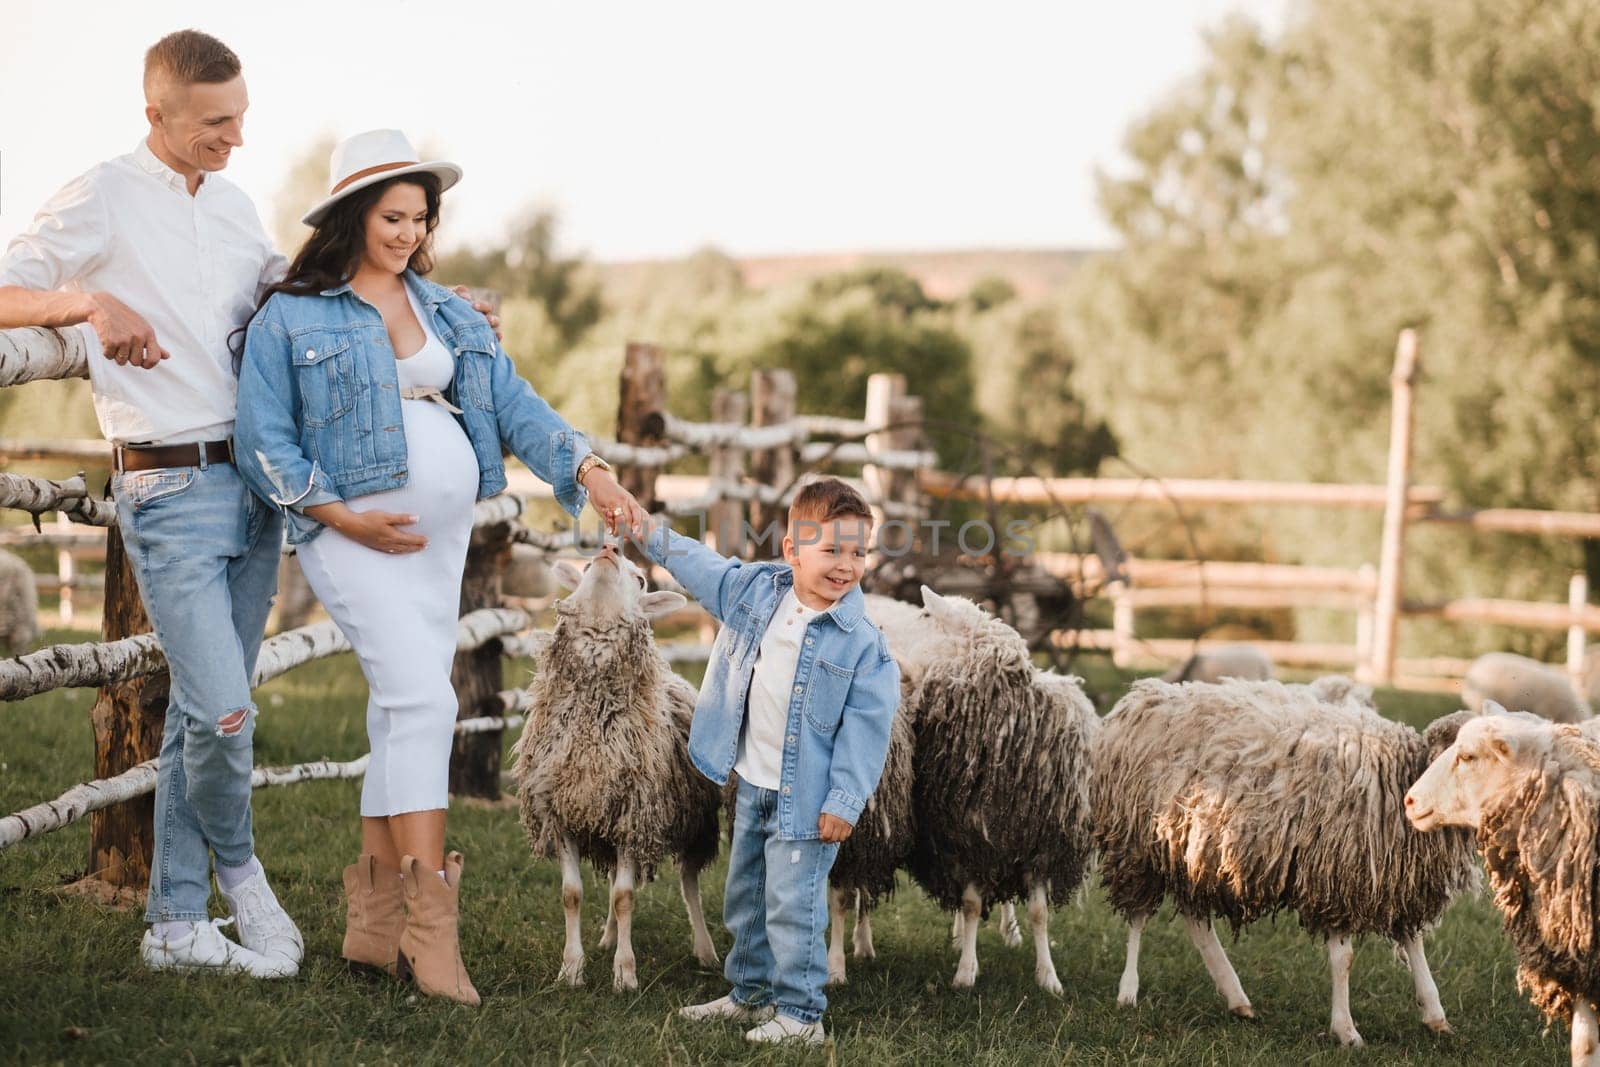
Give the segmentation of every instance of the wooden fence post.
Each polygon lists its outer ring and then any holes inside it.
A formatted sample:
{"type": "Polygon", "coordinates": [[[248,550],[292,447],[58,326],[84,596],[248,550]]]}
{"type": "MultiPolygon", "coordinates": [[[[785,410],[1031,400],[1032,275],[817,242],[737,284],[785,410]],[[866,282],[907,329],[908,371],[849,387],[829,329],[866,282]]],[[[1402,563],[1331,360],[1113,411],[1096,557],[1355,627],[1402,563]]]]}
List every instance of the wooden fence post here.
{"type": "MultiPolygon", "coordinates": [[[[710,506],[706,518],[707,527],[706,542],[725,556],[743,558],[746,553],[746,516],[743,501],[722,498],[710,506]]],[[[710,484],[738,484],[742,480],[745,463],[744,450],[734,444],[713,447],[710,451],[708,469],[710,484]]],[[[725,388],[714,390],[711,416],[714,423],[743,425],[746,418],[748,397],[742,392],[725,388]]],[[[715,639],[717,626],[714,619],[706,613],[700,627],[701,642],[707,644],[715,639]]]]}
{"type": "MultiPolygon", "coordinates": [[[[795,417],[797,385],[792,371],[785,369],[753,370],[751,382],[751,425],[760,427],[787,423],[795,417]]],[[[775,559],[780,557],[787,510],[782,504],[765,504],[758,500],[750,504],[750,523],[754,532],[753,553],[758,558],[775,559]]],[[[794,480],[796,471],[795,450],[791,445],[752,452],[752,477],[759,485],[783,489],[794,480]]]]}
{"type": "MultiPolygon", "coordinates": [[[[868,435],[865,443],[870,452],[915,450],[922,442],[922,398],[906,395],[906,380],[901,374],[880,373],[869,376],[865,420],[868,425],[890,427],[885,432],[868,435]]],[[[890,502],[917,506],[921,500],[916,472],[867,464],[863,468],[863,478],[873,505],[878,552],[899,555],[910,549],[915,539],[915,532],[898,513],[891,517],[882,505],[890,502]]]]}
{"type": "MultiPolygon", "coordinates": [[[[164,669],[148,676],[111,683],[101,688],[90,714],[94,737],[94,778],[110,778],[159,755],[169,695],[170,674],[164,669]]],[[[87,878],[140,893],[147,888],[153,851],[153,793],[90,814],[90,842],[87,878]]],[[[113,524],[107,531],[102,639],[108,642],[151,631],[151,627],[117,526],[113,524]]]]}
{"type": "MultiPolygon", "coordinates": [[[[473,529],[464,570],[458,616],[480,609],[501,606],[501,579],[510,555],[510,523],[498,523],[473,529]]],[[[500,778],[503,731],[458,734],[453,741],[449,777],[449,790],[454,795],[494,801],[500,798],[500,778]]],[[[458,698],[458,721],[496,713],[484,709],[503,688],[503,658],[499,641],[493,639],[477,649],[457,652],[452,665],[451,681],[458,698]]]]}
{"type": "MultiPolygon", "coordinates": [[[[69,546],[63,545],[57,551],[58,601],[58,616],[62,627],[71,627],[75,614],[74,590],[73,583],[76,572],[76,562],[69,546]]],[[[66,515],[57,511],[53,527],[60,532],[70,532],[71,524],[66,515]]]]}
{"type": "Polygon", "coordinates": [[[1399,336],[1391,379],[1393,395],[1385,504],[1380,551],[1377,592],[1375,597],[1371,669],[1372,682],[1383,686],[1393,681],[1404,581],[1403,568],[1412,454],[1412,436],[1414,424],[1413,391],[1420,359],[1417,332],[1413,329],[1404,329],[1399,336]]]}
{"type": "MultiPolygon", "coordinates": [[[[666,398],[664,355],[661,349],[653,344],[630,342],[626,345],[624,362],[620,375],[616,437],[620,443],[641,447],[659,447],[667,444],[665,432],[666,398]]],[[[648,512],[655,512],[661,506],[656,493],[657,467],[637,464],[619,464],[616,473],[620,484],[631,493],[648,512]]],[[[648,568],[649,564],[631,543],[626,546],[626,553],[637,563],[648,568]]]]}
{"type": "MultiPolygon", "coordinates": [[[[1587,698],[1585,690],[1586,629],[1580,622],[1568,627],[1567,638],[1567,666],[1570,681],[1579,694],[1587,698]]],[[[1569,607],[1575,616],[1585,608],[1588,598],[1588,582],[1586,573],[1580,571],[1573,574],[1569,582],[1569,607]]]]}
{"type": "Polygon", "coordinates": [[[1375,627],[1374,608],[1377,571],[1371,563],[1363,563],[1358,571],[1361,605],[1356,612],[1354,674],[1357,681],[1368,682],[1372,681],[1372,666],[1373,636],[1375,627]]]}

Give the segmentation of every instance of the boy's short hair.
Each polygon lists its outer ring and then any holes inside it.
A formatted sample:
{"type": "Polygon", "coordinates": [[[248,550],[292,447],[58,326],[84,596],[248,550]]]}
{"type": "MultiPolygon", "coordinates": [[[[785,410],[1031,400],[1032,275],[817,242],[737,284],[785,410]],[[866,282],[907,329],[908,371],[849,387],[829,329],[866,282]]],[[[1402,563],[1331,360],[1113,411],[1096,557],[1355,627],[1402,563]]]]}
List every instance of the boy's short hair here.
{"type": "Polygon", "coordinates": [[[791,526],[800,521],[826,522],[841,518],[860,518],[872,522],[872,512],[859,492],[839,478],[823,477],[802,486],[791,504],[788,515],[791,526]]]}
{"type": "Polygon", "coordinates": [[[198,30],[186,29],[167,34],[146,51],[144,63],[143,86],[148,97],[165,81],[181,86],[199,83],[222,83],[230,81],[242,72],[242,66],[236,54],[218,39],[198,30]]]}

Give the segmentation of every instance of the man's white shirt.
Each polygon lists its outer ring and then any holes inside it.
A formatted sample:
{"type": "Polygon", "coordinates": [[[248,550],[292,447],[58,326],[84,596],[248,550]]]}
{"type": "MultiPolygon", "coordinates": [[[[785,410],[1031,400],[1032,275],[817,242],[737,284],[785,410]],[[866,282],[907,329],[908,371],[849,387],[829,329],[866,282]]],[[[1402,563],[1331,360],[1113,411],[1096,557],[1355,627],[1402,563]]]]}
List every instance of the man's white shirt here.
{"type": "Polygon", "coordinates": [[[741,780],[761,788],[776,789],[780,788],[782,763],[791,694],[807,624],[820,612],[802,605],[791,587],[782,599],[761,640],[748,696],[745,723],[739,743],[735,769],[741,780]]]}
{"type": "Polygon", "coordinates": [[[84,323],[96,413],[105,438],[115,444],[217,440],[231,435],[236,412],[237,381],[229,335],[248,322],[265,287],[282,278],[288,261],[274,249],[247,194],[219,174],[208,172],[192,197],[182,176],[166,166],[142,140],[133,152],[98,165],[63,188],[42,207],[28,230],[13,239],[0,259],[0,284],[39,290],[105,291],[146,318],[171,358],[152,368],[119,365],[105,357],[94,330],[84,323]]]}

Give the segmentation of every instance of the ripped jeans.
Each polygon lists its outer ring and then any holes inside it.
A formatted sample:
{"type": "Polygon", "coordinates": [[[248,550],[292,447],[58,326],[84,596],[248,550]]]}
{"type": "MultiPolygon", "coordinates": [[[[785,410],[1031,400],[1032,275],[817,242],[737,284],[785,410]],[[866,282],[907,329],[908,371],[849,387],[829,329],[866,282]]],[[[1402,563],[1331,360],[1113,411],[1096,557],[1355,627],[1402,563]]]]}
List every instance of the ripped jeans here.
{"type": "Polygon", "coordinates": [[[255,716],[250,681],[276,585],[282,533],[282,516],[252,495],[232,464],[214,463],[201,467],[178,467],[114,474],[112,483],[119,526],[144,605],[168,660],[171,685],[160,753],[154,824],[155,836],[146,921],[206,920],[211,889],[211,854],[224,865],[241,865],[252,857],[251,781],[255,716]]]}

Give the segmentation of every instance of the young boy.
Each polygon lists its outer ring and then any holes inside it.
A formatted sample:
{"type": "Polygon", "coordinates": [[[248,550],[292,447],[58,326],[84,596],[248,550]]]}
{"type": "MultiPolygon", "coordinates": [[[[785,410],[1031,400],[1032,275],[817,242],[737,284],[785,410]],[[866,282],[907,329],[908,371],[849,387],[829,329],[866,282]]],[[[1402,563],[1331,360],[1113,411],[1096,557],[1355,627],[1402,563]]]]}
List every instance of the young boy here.
{"type": "Polygon", "coordinates": [[[721,786],[735,770],[740,778],[723,915],[735,941],[724,966],[730,994],[680,1011],[687,1020],[726,1020],[758,1024],[745,1035],[751,1042],[823,1042],[827,878],[840,843],[848,838],[882,771],[899,694],[899,672],[882,635],[864,616],[861,583],[871,531],[871,513],[858,493],[839,479],[825,478],[802,487],[789,510],[782,562],[741,563],[662,526],[646,530],[646,552],[723,623],[710,659],[691,728],[689,755],[699,771],[721,786]]]}

